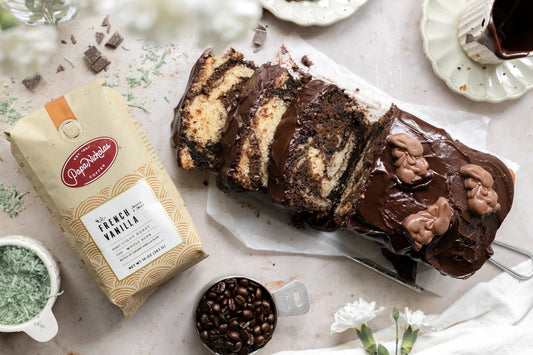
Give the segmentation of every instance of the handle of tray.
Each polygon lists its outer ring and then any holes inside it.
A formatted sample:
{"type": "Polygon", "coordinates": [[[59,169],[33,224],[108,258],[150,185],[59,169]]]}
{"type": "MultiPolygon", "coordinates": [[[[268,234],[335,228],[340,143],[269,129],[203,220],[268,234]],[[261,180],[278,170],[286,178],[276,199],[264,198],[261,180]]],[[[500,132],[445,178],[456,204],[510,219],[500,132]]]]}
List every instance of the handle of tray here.
{"type": "MultiPolygon", "coordinates": [[[[533,275],[533,269],[526,273],[520,273],[515,271],[510,267],[504,264],[495,258],[491,257],[489,261],[514,277],[520,280],[525,280],[530,279],[533,275]]],[[[513,251],[518,254],[521,254],[533,260],[533,255],[530,251],[514,245],[498,240],[494,240],[492,244],[494,244],[513,251]]]]}

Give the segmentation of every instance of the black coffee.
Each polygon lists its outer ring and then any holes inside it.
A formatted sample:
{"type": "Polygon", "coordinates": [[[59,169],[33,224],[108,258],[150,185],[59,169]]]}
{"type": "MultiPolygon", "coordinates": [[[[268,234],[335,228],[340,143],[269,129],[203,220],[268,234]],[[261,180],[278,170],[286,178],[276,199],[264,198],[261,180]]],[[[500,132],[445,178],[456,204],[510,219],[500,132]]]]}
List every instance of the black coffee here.
{"type": "Polygon", "coordinates": [[[233,354],[246,355],[264,346],[271,338],[276,325],[276,309],[269,292],[261,285],[247,278],[229,278],[218,282],[207,290],[201,299],[196,312],[197,329],[201,339],[209,348],[219,354],[233,354]]]}

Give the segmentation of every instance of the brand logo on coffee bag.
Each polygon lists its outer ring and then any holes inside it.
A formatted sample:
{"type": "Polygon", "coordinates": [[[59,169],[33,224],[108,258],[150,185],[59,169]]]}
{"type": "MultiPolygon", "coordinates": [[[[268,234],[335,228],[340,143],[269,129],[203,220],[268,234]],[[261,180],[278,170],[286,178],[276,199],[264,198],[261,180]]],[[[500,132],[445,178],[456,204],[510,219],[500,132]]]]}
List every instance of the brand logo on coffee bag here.
{"type": "Polygon", "coordinates": [[[93,182],[105,174],[113,164],[118,154],[118,144],[113,138],[107,137],[100,137],[91,140],[85,143],[74,151],[68,158],[63,166],[61,174],[62,181],[66,186],[75,188],[85,186],[93,182]]]}

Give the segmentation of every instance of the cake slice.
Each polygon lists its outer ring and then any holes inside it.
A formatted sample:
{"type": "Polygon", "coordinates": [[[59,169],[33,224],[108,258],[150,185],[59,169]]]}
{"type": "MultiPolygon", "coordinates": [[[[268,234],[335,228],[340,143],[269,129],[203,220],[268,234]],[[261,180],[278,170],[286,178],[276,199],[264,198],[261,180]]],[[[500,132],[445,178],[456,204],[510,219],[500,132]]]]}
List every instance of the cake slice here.
{"type": "Polygon", "coordinates": [[[269,173],[268,193],[277,202],[299,213],[310,213],[317,217],[328,215],[343,191],[347,173],[352,165],[354,158],[358,158],[364,146],[369,125],[366,121],[364,113],[355,101],[336,85],[319,80],[312,80],[304,87],[297,98],[287,111],[277,128],[272,146],[269,173]]]}
{"type": "Polygon", "coordinates": [[[259,67],[247,83],[241,94],[241,99],[230,117],[228,127],[224,135],[222,143],[222,152],[220,172],[217,179],[218,186],[223,190],[256,191],[266,191],[268,183],[268,165],[270,158],[270,149],[277,126],[289,106],[297,96],[307,78],[297,79],[290,75],[288,71],[277,64],[268,63],[259,67]]]}
{"type": "Polygon", "coordinates": [[[351,176],[335,212],[335,220],[342,229],[351,228],[381,243],[394,253],[405,255],[428,263],[441,272],[457,278],[467,278],[480,268],[492,254],[491,244],[499,227],[511,208],[514,191],[513,173],[495,156],[474,150],[455,140],[444,130],[437,128],[394,106],[378,124],[351,176]]]}
{"type": "Polygon", "coordinates": [[[185,93],[175,110],[175,117],[172,125],[173,143],[177,148],[177,161],[179,166],[187,170],[196,169],[218,171],[221,152],[221,141],[228,114],[237,102],[239,94],[244,86],[255,70],[255,65],[251,62],[245,61],[242,54],[230,48],[225,54],[215,56],[208,50],[201,55],[192,69],[185,93]]]}

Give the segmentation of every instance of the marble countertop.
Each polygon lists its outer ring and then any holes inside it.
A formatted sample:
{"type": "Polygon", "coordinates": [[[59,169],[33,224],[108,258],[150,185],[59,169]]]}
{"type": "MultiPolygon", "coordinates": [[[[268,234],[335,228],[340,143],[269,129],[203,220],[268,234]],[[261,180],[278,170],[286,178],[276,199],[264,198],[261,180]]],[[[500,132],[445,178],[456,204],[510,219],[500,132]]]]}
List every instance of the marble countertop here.
{"type": "MultiPolygon", "coordinates": [[[[145,108],[131,107],[132,115],[140,122],[177,186],[190,211],[209,257],[176,277],[154,293],[131,319],[125,319],[118,308],[112,305],[99,290],[52,220],[45,207],[11,155],[9,144],[4,138],[0,139],[0,181],[7,185],[14,184],[24,195],[25,209],[15,219],[0,211],[0,235],[22,234],[39,239],[60,262],[63,293],[53,308],[59,324],[59,334],[48,343],[37,343],[22,333],[0,333],[0,354],[207,354],[195,332],[193,309],[203,287],[212,279],[229,274],[243,274],[260,280],[272,291],[297,278],[305,283],[311,299],[311,311],[303,316],[280,318],[274,337],[262,353],[269,354],[283,350],[327,347],[355,339],[355,333],[329,334],[334,312],[347,302],[362,297],[388,309],[372,323],[372,328],[379,329],[391,324],[390,312],[394,306],[422,310],[426,313],[440,313],[474,285],[493,277],[500,271],[489,262],[469,280],[458,280],[441,296],[427,292],[417,293],[345,258],[259,252],[248,248],[206,214],[207,173],[182,171],[177,166],[170,143],[170,126],[174,107],[183,93],[190,68],[202,50],[191,43],[180,43],[153,49],[126,33],[124,43],[117,50],[101,49],[113,61],[108,70],[97,75],[91,73],[83,61],[83,53],[89,44],[95,44],[94,33],[103,30],[100,26],[103,16],[86,16],[59,28],[59,38],[65,40],[56,56],[41,72],[44,81],[31,93],[19,83],[21,78],[0,77],[0,95],[18,99],[12,104],[24,114],[101,75],[121,93],[132,93],[130,103],[145,108]],[[142,70],[160,64],[145,58],[150,51],[159,56],[168,51],[160,68],[161,76],[150,74],[151,82],[131,89],[126,78],[142,76],[142,70]],[[56,73],[58,64],[64,65],[64,72],[56,73]],[[71,44],[70,34],[76,36],[77,44],[71,44]]],[[[302,27],[279,20],[265,10],[261,23],[267,28],[267,42],[255,54],[251,39],[235,47],[253,56],[260,63],[271,59],[287,34],[295,32],[312,45],[375,86],[402,101],[490,116],[488,147],[493,153],[511,158],[520,165],[516,183],[516,196],[513,208],[498,233],[498,238],[533,250],[533,242],[528,236],[528,219],[533,213],[529,199],[532,195],[533,166],[530,153],[533,149],[533,93],[529,92],[517,100],[494,104],[474,102],[449,90],[445,83],[436,77],[423,52],[419,27],[422,1],[400,1],[370,0],[351,17],[328,27],[302,27]]],[[[497,250],[497,255],[511,265],[522,261],[497,250]]],[[[10,126],[0,115],[0,131],[10,126]]]]}

